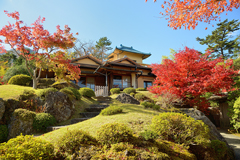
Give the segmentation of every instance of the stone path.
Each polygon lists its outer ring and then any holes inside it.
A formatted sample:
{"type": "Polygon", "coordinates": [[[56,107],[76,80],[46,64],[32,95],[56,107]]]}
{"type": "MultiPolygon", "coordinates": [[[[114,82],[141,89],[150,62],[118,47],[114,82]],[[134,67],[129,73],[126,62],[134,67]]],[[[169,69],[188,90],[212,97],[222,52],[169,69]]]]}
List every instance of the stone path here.
{"type": "Polygon", "coordinates": [[[240,160],[240,137],[236,136],[232,134],[229,134],[227,131],[223,130],[219,130],[220,134],[224,137],[230,146],[234,149],[236,157],[236,160],[240,160]]]}

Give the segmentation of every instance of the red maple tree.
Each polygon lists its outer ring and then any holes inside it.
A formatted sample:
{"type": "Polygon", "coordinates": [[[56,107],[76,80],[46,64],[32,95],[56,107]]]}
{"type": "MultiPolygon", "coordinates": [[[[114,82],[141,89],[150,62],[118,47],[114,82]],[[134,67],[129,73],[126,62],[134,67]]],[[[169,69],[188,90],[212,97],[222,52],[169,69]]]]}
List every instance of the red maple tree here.
{"type": "MultiPolygon", "coordinates": [[[[240,0],[187,0],[170,0],[168,1],[164,1],[162,5],[160,6],[163,8],[164,12],[160,12],[161,15],[165,16],[168,21],[168,26],[169,26],[174,29],[179,29],[182,27],[186,28],[190,30],[191,28],[194,29],[198,24],[198,22],[202,22],[203,21],[207,23],[209,23],[214,20],[220,20],[220,14],[224,12],[232,11],[235,7],[237,10],[240,5],[240,0]]],[[[156,0],[153,1],[156,2],[156,0]]]]}
{"type": "Polygon", "coordinates": [[[63,30],[60,29],[60,26],[57,26],[57,31],[51,35],[48,30],[44,29],[43,24],[42,24],[46,19],[39,17],[30,27],[23,23],[23,21],[19,20],[19,12],[8,13],[7,11],[4,11],[8,17],[15,19],[15,23],[6,25],[0,30],[0,36],[5,37],[4,41],[0,41],[0,51],[4,52],[5,50],[2,44],[4,43],[9,45],[16,54],[24,59],[25,63],[30,75],[33,79],[33,88],[35,89],[37,88],[37,84],[41,74],[41,70],[47,68],[54,71],[56,75],[56,78],[62,78],[66,80],[74,79],[77,80],[81,77],[79,77],[80,73],[80,67],[70,64],[70,60],[68,60],[65,52],[64,51],[65,49],[72,48],[76,39],[70,31],[70,29],[66,24],[63,30]],[[33,51],[31,54],[25,47],[29,47],[33,49],[33,51]],[[34,66],[30,64],[34,62],[34,66]]]}
{"type": "Polygon", "coordinates": [[[152,64],[152,73],[157,76],[154,82],[152,87],[149,88],[151,92],[156,94],[161,95],[167,92],[168,93],[176,95],[180,98],[186,103],[193,107],[196,106],[201,110],[204,111],[209,107],[208,103],[204,97],[202,97],[205,93],[210,92],[217,94],[221,92],[221,89],[230,89],[233,84],[233,76],[235,72],[232,67],[232,60],[225,61],[221,58],[215,59],[210,58],[209,53],[203,54],[199,53],[197,50],[186,48],[174,54],[174,60],[164,59],[162,64],[152,64]]]}

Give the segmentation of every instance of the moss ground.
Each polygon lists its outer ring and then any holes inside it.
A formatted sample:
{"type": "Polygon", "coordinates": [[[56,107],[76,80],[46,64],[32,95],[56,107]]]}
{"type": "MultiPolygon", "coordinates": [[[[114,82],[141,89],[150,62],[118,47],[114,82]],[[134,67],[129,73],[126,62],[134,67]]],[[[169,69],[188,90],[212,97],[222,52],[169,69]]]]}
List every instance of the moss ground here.
{"type": "MultiPolygon", "coordinates": [[[[19,95],[25,90],[23,89],[29,89],[34,90],[32,89],[34,88],[30,87],[15,85],[0,85],[0,98],[5,99],[3,100],[10,99],[18,99],[19,95]]],[[[36,92],[36,93],[42,89],[38,89],[34,91],[36,92]]]]}
{"type": "Polygon", "coordinates": [[[92,136],[96,136],[96,131],[103,125],[107,123],[110,123],[115,122],[127,124],[128,126],[132,128],[135,134],[139,134],[142,131],[149,126],[154,115],[158,115],[160,112],[155,111],[150,109],[144,109],[144,107],[140,105],[122,104],[115,101],[112,105],[117,105],[122,107],[123,109],[123,113],[109,116],[103,116],[99,115],[86,121],[81,122],[76,124],[70,125],[66,127],[47,133],[39,137],[40,138],[50,141],[53,143],[57,142],[59,138],[69,130],[83,130],[90,133],[92,136]]]}

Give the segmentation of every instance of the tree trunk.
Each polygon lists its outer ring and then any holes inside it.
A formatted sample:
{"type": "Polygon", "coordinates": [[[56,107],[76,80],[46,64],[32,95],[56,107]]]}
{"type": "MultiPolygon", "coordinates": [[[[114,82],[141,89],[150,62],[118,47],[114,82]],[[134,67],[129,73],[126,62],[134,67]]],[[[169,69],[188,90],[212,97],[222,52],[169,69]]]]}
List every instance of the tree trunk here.
{"type": "Polygon", "coordinates": [[[33,77],[33,89],[37,89],[37,78],[35,77],[33,77]]]}

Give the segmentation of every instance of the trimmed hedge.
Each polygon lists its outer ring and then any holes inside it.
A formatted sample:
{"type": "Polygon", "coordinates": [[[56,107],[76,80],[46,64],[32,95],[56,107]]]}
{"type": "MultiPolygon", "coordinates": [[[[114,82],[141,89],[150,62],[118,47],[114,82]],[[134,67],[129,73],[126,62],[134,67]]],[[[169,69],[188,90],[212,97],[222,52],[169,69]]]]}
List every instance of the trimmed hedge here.
{"type": "Polygon", "coordinates": [[[94,97],[95,97],[95,93],[92,89],[85,87],[81,88],[80,87],[79,91],[81,95],[89,98],[94,97]]]}
{"type": "Polygon", "coordinates": [[[46,131],[47,127],[51,126],[55,124],[56,124],[56,120],[55,117],[48,113],[38,113],[34,118],[33,124],[33,128],[37,130],[38,131],[46,131]]]}
{"type": "Polygon", "coordinates": [[[99,130],[97,132],[97,139],[100,143],[109,145],[121,142],[131,142],[133,139],[133,133],[131,129],[124,124],[116,123],[108,123],[106,124],[101,126],[99,130]]]}
{"type": "Polygon", "coordinates": [[[131,88],[126,88],[122,91],[127,94],[134,93],[137,91],[135,89],[130,87],[131,88]]]}
{"type": "Polygon", "coordinates": [[[144,99],[145,97],[145,95],[141,93],[137,93],[133,96],[138,100],[139,100],[139,101],[144,99]]]}
{"type": "Polygon", "coordinates": [[[137,88],[136,91],[147,91],[147,89],[143,88],[137,88]]]}
{"type": "Polygon", "coordinates": [[[29,86],[32,81],[32,78],[30,76],[22,74],[18,75],[16,75],[10,78],[10,81],[9,79],[8,84],[19,85],[25,86],[29,86]]]}
{"type": "Polygon", "coordinates": [[[154,117],[152,120],[151,129],[158,134],[159,137],[165,140],[171,141],[182,144],[187,145],[194,143],[197,144],[205,144],[209,143],[209,127],[200,120],[197,120],[197,121],[193,118],[187,116],[187,115],[179,113],[160,113],[159,115],[154,117]]]}
{"type": "Polygon", "coordinates": [[[0,144],[0,159],[5,159],[18,160],[37,160],[41,159],[46,160],[50,160],[54,158],[54,146],[49,142],[43,140],[39,138],[34,138],[33,136],[27,135],[25,136],[21,135],[11,139],[6,143],[7,142],[0,144]]]}
{"type": "Polygon", "coordinates": [[[110,91],[111,94],[119,94],[120,92],[120,88],[112,88],[110,91]]]}
{"type": "Polygon", "coordinates": [[[120,113],[122,113],[122,109],[123,110],[121,107],[117,106],[110,106],[102,110],[101,111],[100,115],[112,115],[120,113]]]}
{"type": "Polygon", "coordinates": [[[146,108],[154,108],[155,104],[154,103],[146,102],[141,102],[140,104],[144,106],[146,108]]]}

